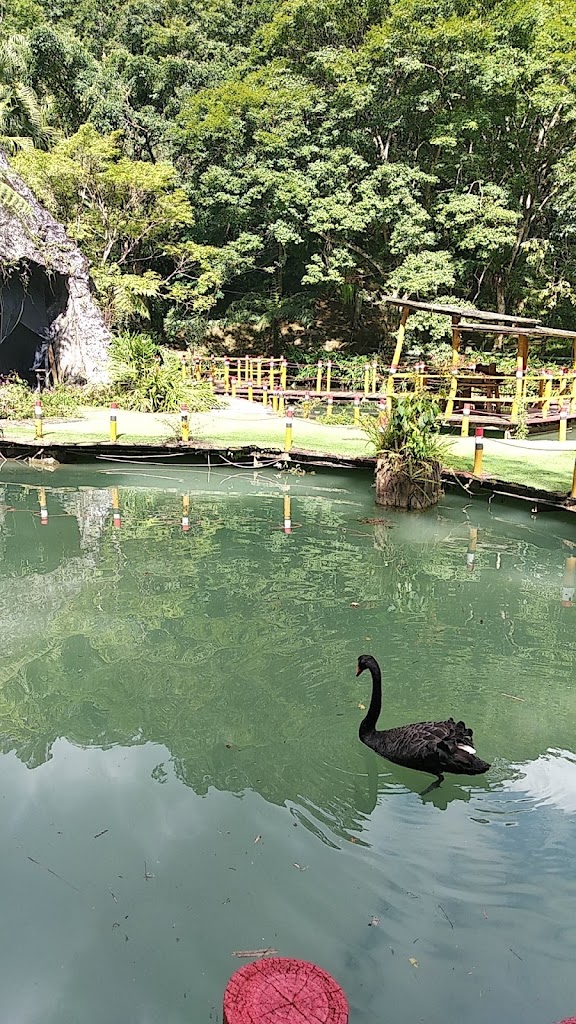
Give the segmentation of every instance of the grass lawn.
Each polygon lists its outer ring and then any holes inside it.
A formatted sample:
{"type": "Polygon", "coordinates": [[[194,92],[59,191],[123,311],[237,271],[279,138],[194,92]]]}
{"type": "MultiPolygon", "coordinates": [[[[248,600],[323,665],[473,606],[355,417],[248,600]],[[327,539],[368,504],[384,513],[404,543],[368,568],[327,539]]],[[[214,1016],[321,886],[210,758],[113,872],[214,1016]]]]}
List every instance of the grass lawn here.
{"type": "MultiPolygon", "coordinates": [[[[487,438],[484,442],[483,473],[501,480],[564,493],[570,491],[576,448],[576,442],[571,441],[561,445],[554,441],[529,438],[525,441],[509,441],[487,438]]],[[[259,405],[238,400],[227,409],[190,416],[190,439],[220,447],[250,445],[284,449],[285,419],[265,414],[259,405]]],[[[371,454],[369,443],[361,431],[351,426],[321,424],[314,421],[297,418],[294,422],[293,447],[325,454],[347,456],[367,456],[371,454]]],[[[44,420],[43,440],[38,445],[54,443],[107,443],[109,439],[109,411],[105,409],[84,408],[72,420],[44,420]]],[[[131,413],[120,409],[118,413],[118,441],[127,444],[165,444],[179,438],[179,415],[131,413]]],[[[446,438],[451,448],[446,464],[458,470],[471,471],[473,466],[474,438],[446,438]]],[[[34,442],[34,422],[2,422],[4,440],[34,442]]]]}

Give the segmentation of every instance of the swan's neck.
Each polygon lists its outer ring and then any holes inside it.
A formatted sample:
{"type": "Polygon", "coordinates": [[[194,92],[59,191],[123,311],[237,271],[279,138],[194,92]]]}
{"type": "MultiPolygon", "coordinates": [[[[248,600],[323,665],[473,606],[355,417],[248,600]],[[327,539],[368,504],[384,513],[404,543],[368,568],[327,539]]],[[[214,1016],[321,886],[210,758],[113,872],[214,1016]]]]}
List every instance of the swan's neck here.
{"type": "Polygon", "coordinates": [[[372,677],[372,694],[370,703],[367,714],[360,726],[360,733],[365,734],[375,730],[376,725],[381,709],[382,698],[381,677],[380,667],[376,663],[368,668],[372,677]]]}

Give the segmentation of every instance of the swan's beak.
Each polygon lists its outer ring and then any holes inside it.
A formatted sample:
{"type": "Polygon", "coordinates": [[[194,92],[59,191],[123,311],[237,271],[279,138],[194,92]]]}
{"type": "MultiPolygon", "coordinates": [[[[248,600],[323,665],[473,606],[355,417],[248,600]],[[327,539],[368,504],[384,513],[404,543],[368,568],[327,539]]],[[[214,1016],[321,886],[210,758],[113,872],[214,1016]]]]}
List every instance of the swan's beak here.
{"type": "Polygon", "coordinates": [[[363,671],[361,667],[359,666],[358,665],[355,674],[357,678],[362,672],[363,671]]]}

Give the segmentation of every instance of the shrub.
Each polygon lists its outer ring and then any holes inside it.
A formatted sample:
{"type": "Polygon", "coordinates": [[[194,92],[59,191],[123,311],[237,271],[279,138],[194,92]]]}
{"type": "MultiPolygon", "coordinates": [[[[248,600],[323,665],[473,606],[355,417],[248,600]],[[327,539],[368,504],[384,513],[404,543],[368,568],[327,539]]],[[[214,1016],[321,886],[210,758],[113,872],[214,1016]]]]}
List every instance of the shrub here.
{"type": "MultiPolygon", "coordinates": [[[[0,419],[28,419],[34,417],[34,408],[37,392],[33,391],[27,382],[15,375],[6,379],[4,383],[0,384],[0,419]]],[[[79,388],[64,384],[59,384],[51,391],[44,391],[41,395],[43,411],[45,416],[51,417],[76,415],[83,393],[79,388]]]]}

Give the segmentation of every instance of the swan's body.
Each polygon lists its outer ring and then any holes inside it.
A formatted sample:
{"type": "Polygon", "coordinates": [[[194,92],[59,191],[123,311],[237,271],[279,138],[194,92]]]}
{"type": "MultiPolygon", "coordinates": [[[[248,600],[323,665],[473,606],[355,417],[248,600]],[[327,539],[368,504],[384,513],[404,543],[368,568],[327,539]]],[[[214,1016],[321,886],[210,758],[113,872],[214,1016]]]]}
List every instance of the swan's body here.
{"type": "Polygon", "coordinates": [[[372,675],[372,697],[368,711],[359,728],[359,739],[381,756],[396,764],[435,775],[439,784],[447,773],[471,775],[484,774],[491,766],[477,757],[473,742],[473,732],[461,721],[455,722],[453,718],[444,721],[416,723],[381,731],[375,729],[381,709],[381,672],[377,662],[371,655],[363,655],[358,659],[357,676],[367,668],[372,675]]]}

